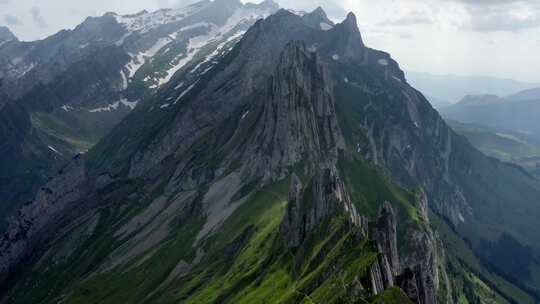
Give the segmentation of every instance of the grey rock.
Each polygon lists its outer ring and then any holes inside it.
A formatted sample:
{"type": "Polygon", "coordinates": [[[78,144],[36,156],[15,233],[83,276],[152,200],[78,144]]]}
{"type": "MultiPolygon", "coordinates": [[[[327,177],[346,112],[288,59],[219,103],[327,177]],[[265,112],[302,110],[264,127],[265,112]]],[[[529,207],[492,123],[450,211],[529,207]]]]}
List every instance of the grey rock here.
{"type": "Polygon", "coordinates": [[[386,289],[394,286],[394,278],[400,271],[397,246],[397,221],[394,209],[389,202],[385,202],[382,206],[377,219],[374,223],[369,223],[369,238],[376,241],[379,254],[375,263],[371,266],[370,273],[370,279],[372,283],[372,293],[375,295],[382,293],[386,289]]]}
{"type": "Polygon", "coordinates": [[[311,232],[316,229],[323,220],[340,212],[344,212],[344,201],[350,200],[342,182],[337,175],[335,168],[326,168],[317,173],[307,187],[303,188],[301,182],[295,175],[292,177],[291,186],[289,194],[289,201],[285,215],[280,228],[280,233],[288,248],[295,248],[301,245],[311,232]]]}
{"type": "Polygon", "coordinates": [[[369,234],[370,239],[376,240],[378,246],[379,252],[381,252],[386,260],[384,264],[389,264],[389,267],[384,267],[391,269],[392,278],[400,272],[400,266],[397,245],[397,221],[394,209],[389,202],[384,202],[379,213],[379,216],[375,223],[370,224],[369,229],[370,233],[369,234]]]}
{"type": "MultiPolygon", "coordinates": [[[[305,159],[308,166],[322,162],[329,165],[337,161],[338,149],[344,148],[344,141],[338,123],[334,100],[332,94],[332,83],[326,69],[317,54],[308,52],[304,44],[300,42],[291,42],[282,54],[275,73],[269,84],[267,100],[263,100],[260,110],[254,109],[261,118],[251,133],[242,156],[245,164],[244,173],[250,175],[255,175],[259,172],[265,172],[264,180],[271,180],[281,178],[287,173],[284,169],[305,159]]],[[[311,168],[313,173],[317,169],[317,165],[311,168]]]]}

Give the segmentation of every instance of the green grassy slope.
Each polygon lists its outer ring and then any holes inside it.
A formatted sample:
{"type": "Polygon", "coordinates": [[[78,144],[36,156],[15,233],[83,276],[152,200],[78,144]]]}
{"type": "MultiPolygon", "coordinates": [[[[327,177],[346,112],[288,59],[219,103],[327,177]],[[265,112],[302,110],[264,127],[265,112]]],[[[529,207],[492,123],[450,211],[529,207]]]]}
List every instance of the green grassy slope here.
{"type": "MultiPolygon", "coordinates": [[[[51,248],[39,262],[21,273],[21,280],[12,293],[12,303],[54,303],[61,299],[65,303],[310,303],[352,303],[357,294],[351,294],[351,290],[360,290],[361,303],[408,303],[402,291],[394,288],[372,299],[369,295],[370,284],[368,280],[369,268],[377,257],[374,241],[358,238],[360,232],[349,224],[347,215],[340,215],[326,219],[309,237],[299,249],[292,251],[287,250],[279,233],[279,227],[286,207],[289,182],[288,178],[256,191],[250,195],[248,200],[225,221],[222,227],[209,238],[196,242],[196,235],[205,222],[205,216],[196,211],[192,216],[177,219],[169,224],[167,237],[156,245],[122,265],[115,267],[107,267],[112,252],[129,242],[113,236],[118,229],[152,205],[141,205],[126,201],[108,206],[87,217],[86,221],[71,230],[69,234],[52,242],[51,248]],[[178,265],[190,265],[187,272],[178,271],[178,265]]],[[[342,156],[339,164],[347,186],[351,187],[351,197],[359,210],[373,219],[382,201],[389,200],[398,211],[400,251],[405,252],[407,248],[406,236],[409,229],[421,229],[428,224],[421,221],[414,200],[414,195],[393,185],[357,155],[342,156]]],[[[525,303],[530,303],[527,295],[511,285],[494,288],[476,273],[474,268],[467,268],[458,263],[458,272],[453,275],[453,283],[465,282],[461,289],[453,291],[467,303],[473,303],[475,295],[493,294],[494,303],[507,303],[499,294],[500,290],[516,296],[525,303]],[[472,281],[477,282],[472,292],[466,293],[463,286],[472,281]]],[[[206,191],[202,188],[196,196],[201,197],[206,191]]],[[[194,207],[201,203],[199,199],[194,199],[194,207]]],[[[499,284],[506,284],[503,279],[499,284]]]]}
{"type": "MultiPolygon", "coordinates": [[[[366,303],[380,303],[381,299],[403,298],[399,290],[392,290],[379,297],[370,299],[369,292],[368,270],[377,257],[374,241],[359,238],[360,232],[349,224],[348,216],[340,215],[326,219],[298,250],[288,251],[279,234],[279,228],[287,202],[289,182],[288,178],[254,192],[245,203],[230,216],[219,230],[210,237],[197,243],[195,239],[206,218],[198,212],[188,218],[175,221],[169,227],[167,237],[157,245],[123,265],[111,268],[105,267],[113,251],[127,243],[114,236],[115,231],[147,208],[128,202],[120,202],[100,210],[65,237],[55,240],[41,261],[21,274],[22,279],[12,294],[13,303],[26,303],[33,302],[52,303],[62,298],[64,303],[309,303],[353,303],[352,287],[361,283],[366,303]],[[191,264],[189,273],[182,275],[170,275],[183,262],[191,264]]],[[[383,201],[387,200],[396,203],[400,220],[400,227],[422,225],[418,220],[412,194],[393,186],[355,155],[352,159],[344,156],[340,162],[347,184],[353,186],[352,197],[358,209],[373,217],[383,201]]],[[[203,188],[198,197],[205,193],[203,188]]]]}

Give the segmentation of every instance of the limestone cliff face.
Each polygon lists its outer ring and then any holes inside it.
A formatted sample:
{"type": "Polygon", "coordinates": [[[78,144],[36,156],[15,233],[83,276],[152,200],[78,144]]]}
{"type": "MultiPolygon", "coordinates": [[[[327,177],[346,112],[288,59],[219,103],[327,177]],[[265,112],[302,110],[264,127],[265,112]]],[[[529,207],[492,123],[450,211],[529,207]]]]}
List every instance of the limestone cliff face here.
{"type": "Polygon", "coordinates": [[[429,218],[427,212],[427,198],[423,189],[419,189],[415,196],[416,201],[421,212],[421,222],[425,224],[415,229],[409,229],[406,233],[405,237],[408,248],[407,254],[400,256],[400,262],[402,270],[397,279],[398,285],[408,293],[411,299],[417,299],[418,303],[424,304],[437,302],[437,291],[439,288],[439,259],[444,256],[444,252],[439,242],[429,224],[429,218]]]}
{"type": "Polygon", "coordinates": [[[264,180],[283,178],[287,173],[286,168],[303,160],[314,173],[322,165],[336,164],[339,149],[345,149],[345,144],[338,122],[333,94],[333,82],[327,69],[317,54],[308,51],[304,43],[300,42],[292,42],[285,47],[274,74],[271,78],[266,91],[266,97],[260,102],[255,103],[248,114],[258,118],[248,139],[245,147],[239,147],[244,165],[243,172],[249,175],[257,175],[260,171],[265,173],[264,180]]]}
{"type": "MultiPolygon", "coordinates": [[[[429,227],[409,229],[408,236],[399,236],[405,238],[410,248],[405,252],[398,252],[397,243],[397,220],[395,211],[389,202],[385,202],[381,208],[377,220],[369,225],[369,237],[377,242],[377,246],[380,253],[376,262],[371,268],[371,286],[374,294],[379,294],[389,287],[398,286],[406,293],[409,298],[417,303],[423,304],[438,303],[437,295],[438,285],[438,256],[443,253],[438,252],[438,243],[429,227]]],[[[422,204],[422,199],[417,203],[422,204]]],[[[428,220],[427,216],[423,220],[428,220]]]]}
{"type": "Polygon", "coordinates": [[[289,195],[289,200],[286,212],[280,228],[280,232],[288,248],[295,248],[301,245],[311,232],[321,224],[323,220],[342,213],[349,213],[351,216],[351,224],[357,225],[366,224],[365,220],[359,216],[351,202],[344,184],[339,177],[336,168],[323,168],[315,175],[309,185],[304,187],[297,176],[293,174],[289,195]]]}
{"type": "Polygon", "coordinates": [[[380,210],[379,215],[375,222],[369,224],[369,238],[375,240],[379,254],[376,263],[370,268],[371,278],[372,292],[376,295],[381,293],[388,288],[395,286],[395,278],[400,272],[399,255],[397,245],[397,221],[395,211],[389,202],[384,202],[380,210]]]}
{"type": "Polygon", "coordinates": [[[395,213],[390,203],[385,201],[381,209],[377,221],[370,225],[370,238],[376,240],[380,252],[384,253],[391,269],[392,269],[392,276],[396,275],[400,272],[400,268],[397,244],[397,221],[395,213]]]}

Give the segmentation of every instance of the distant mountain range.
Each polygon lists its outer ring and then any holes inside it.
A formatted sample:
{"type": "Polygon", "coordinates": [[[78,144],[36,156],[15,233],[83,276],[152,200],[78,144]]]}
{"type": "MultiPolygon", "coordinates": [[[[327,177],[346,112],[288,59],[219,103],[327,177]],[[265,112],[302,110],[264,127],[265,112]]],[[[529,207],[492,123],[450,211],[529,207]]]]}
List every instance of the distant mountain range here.
{"type": "Polygon", "coordinates": [[[519,102],[520,101],[529,101],[540,100],[540,88],[533,88],[531,89],[525,90],[512,95],[506,97],[506,99],[513,101],[519,102]]]}
{"type": "Polygon", "coordinates": [[[457,121],[463,123],[472,123],[494,128],[510,130],[514,132],[523,134],[540,140],[540,89],[529,89],[504,98],[494,95],[473,95],[467,96],[457,104],[441,109],[442,115],[447,119],[457,121]]]}
{"type": "Polygon", "coordinates": [[[448,121],[449,125],[458,133],[465,136],[477,148],[487,155],[507,162],[514,163],[522,167],[532,174],[540,177],[540,141],[525,134],[509,130],[469,123],[462,123],[454,121],[448,121]]]}
{"type": "Polygon", "coordinates": [[[410,72],[406,72],[407,80],[416,88],[431,99],[436,108],[457,102],[467,95],[483,95],[488,94],[502,96],[508,96],[524,90],[533,88],[540,87],[540,83],[529,83],[513,80],[482,76],[472,77],[467,76],[445,75],[435,75],[426,73],[410,72]]]}

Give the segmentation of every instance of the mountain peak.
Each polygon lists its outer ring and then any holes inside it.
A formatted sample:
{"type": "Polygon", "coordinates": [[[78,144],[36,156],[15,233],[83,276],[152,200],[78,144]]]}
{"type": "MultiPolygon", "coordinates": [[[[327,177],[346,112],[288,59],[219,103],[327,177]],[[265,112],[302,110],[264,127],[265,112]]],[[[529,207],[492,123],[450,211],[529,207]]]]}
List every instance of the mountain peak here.
{"type": "Polygon", "coordinates": [[[468,95],[463,98],[458,104],[458,105],[467,106],[475,106],[480,105],[495,104],[504,103],[506,100],[496,95],[490,94],[485,94],[483,95],[468,95]]]}
{"type": "Polygon", "coordinates": [[[320,7],[319,7],[313,11],[302,16],[302,18],[306,24],[313,28],[325,31],[332,29],[335,25],[327,16],[326,12],[320,7]]]}
{"type": "Polygon", "coordinates": [[[345,20],[348,23],[355,26],[356,28],[357,24],[357,20],[356,16],[353,12],[349,12],[345,20]]]}
{"type": "Polygon", "coordinates": [[[277,3],[273,0],[264,0],[264,1],[258,4],[258,6],[263,7],[275,8],[279,8],[279,4],[277,3]]]}
{"type": "Polygon", "coordinates": [[[18,39],[11,31],[8,27],[2,26],[0,26],[0,43],[2,42],[13,41],[17,41],[18,39]]]}
{"type": "Polygon", "coordinates": [[[326,13],[322,7],[320,6],[316,8],[311,14],[320,16],[322,18],[328,18],[326,13]]]}
{"type": "Polygon", "coordinates": [[[345,20],[341,23],[343,25],[341,26],[345,28],[351,33],[352,33],[360,35],[360,31],[359,30],[356,16],[354,13],[350,12],[347,16],[345,20]]]}

